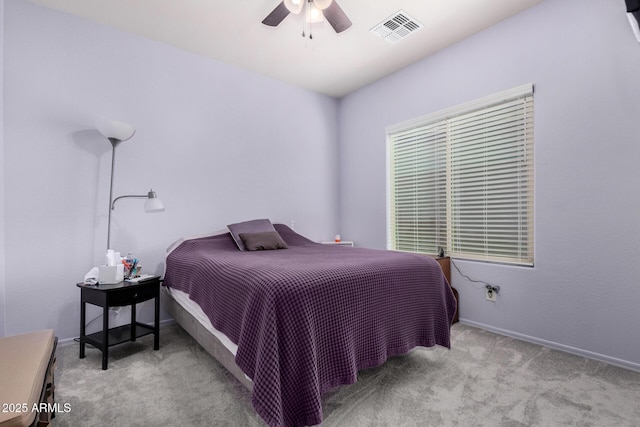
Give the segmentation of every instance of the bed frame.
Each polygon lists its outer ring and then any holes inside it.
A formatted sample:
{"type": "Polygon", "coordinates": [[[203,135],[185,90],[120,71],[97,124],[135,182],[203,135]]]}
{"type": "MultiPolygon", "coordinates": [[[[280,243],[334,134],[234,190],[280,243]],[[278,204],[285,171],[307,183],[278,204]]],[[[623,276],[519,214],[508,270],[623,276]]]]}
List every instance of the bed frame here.
{"type": "Polygon", "coordinates": [[[231,351],[225,347],[219,339],[212,334],[194,317],[179,304],[174,300],[170,293],[163,289],[165,298],[162,299],[166,310],[181,327],[199,343],[202,347],[220,363],[246,388],[251,392],[253,388],[253,383],[244,373],[235,362],[235,357],[231,351]]]}

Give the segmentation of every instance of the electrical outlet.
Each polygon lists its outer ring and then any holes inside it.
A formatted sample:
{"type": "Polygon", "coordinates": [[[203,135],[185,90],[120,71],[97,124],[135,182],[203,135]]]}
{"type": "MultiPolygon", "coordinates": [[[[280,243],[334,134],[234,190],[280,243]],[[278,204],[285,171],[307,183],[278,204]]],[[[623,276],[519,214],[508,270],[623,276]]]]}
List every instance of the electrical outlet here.
{"type": "Polygon", "coordinates": [[[496,291],[489,287],[487,287],[486,292],[486,300],[489,301],[495,302],[496,300],[496,291]]]}

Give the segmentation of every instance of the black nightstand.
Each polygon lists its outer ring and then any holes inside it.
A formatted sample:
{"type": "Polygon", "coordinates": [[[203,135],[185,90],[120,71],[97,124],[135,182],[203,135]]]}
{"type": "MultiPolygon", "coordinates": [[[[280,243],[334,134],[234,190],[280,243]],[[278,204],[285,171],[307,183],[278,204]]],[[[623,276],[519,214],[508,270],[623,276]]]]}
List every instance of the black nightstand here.
{"type": "Polygon", "coordinates": [[[85,358],[85,343],[91,344],[102,351],[102,369],[106,371],[108,364],[108,347],[128,341],[134,341],[138,338],[153,333],[154,335],[154,350],[159,350],[159,299],[160,277],[152,277],[143,281],[135,283],[124,282],[108,285],[87,285],[82,283],[76,284],[81,290],[80,348],[79,358],[85,358]],[[85,335],[86,319],[86,302],[103,308],[103,330],[89,335],[85,335]],[[136,304],[155,298],[155,314],[154,325],[150,326],[136,321],[136,304]],[[131,323],[109,329],[109,307],[131,306],[131,323]]]}

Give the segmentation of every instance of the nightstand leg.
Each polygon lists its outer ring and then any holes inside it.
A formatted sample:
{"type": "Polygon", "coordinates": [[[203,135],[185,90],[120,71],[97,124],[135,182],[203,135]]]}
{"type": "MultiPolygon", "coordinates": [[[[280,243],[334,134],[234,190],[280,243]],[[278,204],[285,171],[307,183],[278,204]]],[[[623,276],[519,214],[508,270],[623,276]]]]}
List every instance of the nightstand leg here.
{"type": "Polygon", "coordinates": [[[159,296],[155,296],[155,305],[154,326],[154,350],[159,350],[159,318],[160,304],[160,300],[159,296]]]}
{"type": "Polygon", "coordinates": [[[131,341],[136,341],[136,320],[137,322],[136,315],[136,305],[134,302],[131,306],[131,325],[130,329],[131,335],[131,341]]]}
{"type": "Polygon", "coordinates": [[[103,308],[103,329],[102,333],[103,337],[102,342],[103,346],[102,351],[102,370],[107,370],[108,364],[108,358],[109,338],[108,340],[109,332],[109,309],[107,303],[103,308]]]}
{"type": "Polygon", "coordinates": [[[80,343],[79,358],[85,358],[85,340],[86,328],[85,324],[86,314],[86,305],[84,301],[81,301],[80,325],[80,343]]]}

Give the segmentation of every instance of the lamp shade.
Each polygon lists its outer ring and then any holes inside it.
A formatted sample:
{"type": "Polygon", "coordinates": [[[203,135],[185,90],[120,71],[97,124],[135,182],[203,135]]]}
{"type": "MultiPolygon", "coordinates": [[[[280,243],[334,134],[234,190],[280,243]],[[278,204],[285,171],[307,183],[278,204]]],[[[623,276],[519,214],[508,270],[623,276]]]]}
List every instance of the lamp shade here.
{"type": "Polygon", "coordinates": [[[99,132],[105,137],[109,139],[115,139],[119,141],[125,141],[131,138],[135,133],[135,128],[132,126],[126,123],[114,120],[101,119],[96,122],[96,127],[99,132]]]}
{"type": "Polygon", "coordinates": [[[147,196],[148,198],[144,206],[145,212],[149,213],[156,212],[161,212],[165,210],[162,201],[157,197],[156,193],[152,190],[150,190],[147,196]]]}

